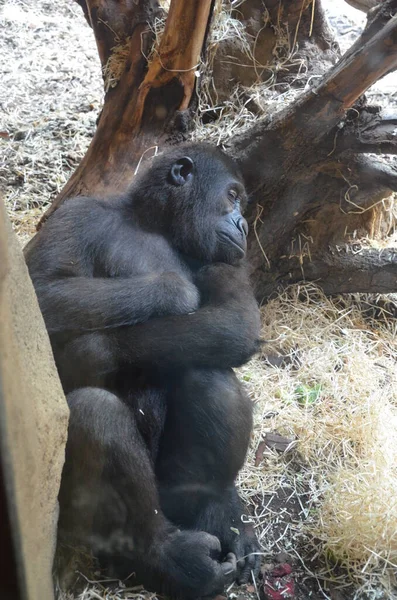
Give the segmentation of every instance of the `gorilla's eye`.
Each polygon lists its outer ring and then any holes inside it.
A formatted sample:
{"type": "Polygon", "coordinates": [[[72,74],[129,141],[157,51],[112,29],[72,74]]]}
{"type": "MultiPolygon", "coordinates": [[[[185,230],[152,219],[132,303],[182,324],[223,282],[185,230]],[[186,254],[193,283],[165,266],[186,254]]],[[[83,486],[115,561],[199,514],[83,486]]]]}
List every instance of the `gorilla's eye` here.
{"type": "Polygon", "coordinates": [[[228,196],[229,200],[230,200],[234,203],[237,199],[238,194],[236,190],[232,188],[228,192],[228,196]]]}

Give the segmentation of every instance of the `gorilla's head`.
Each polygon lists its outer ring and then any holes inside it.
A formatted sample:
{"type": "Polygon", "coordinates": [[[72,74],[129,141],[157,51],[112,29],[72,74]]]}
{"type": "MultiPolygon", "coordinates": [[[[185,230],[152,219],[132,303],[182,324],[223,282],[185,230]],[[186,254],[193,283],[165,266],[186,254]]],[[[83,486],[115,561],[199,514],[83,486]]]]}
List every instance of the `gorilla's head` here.
{"type": "Polygon", "coordinates": [[[225,262],[233,265],[245,256],[248,225],[240,212],[246,203],[246,194],[242,178],[234,161],[216,147],[201,143],[181,145],[165,152],[154,159],[149,169],[136,179],[131,190],[134,200],[134,208],[141,224],[150,229],[162,232],[181,253],[204,262],[225,262]]]}

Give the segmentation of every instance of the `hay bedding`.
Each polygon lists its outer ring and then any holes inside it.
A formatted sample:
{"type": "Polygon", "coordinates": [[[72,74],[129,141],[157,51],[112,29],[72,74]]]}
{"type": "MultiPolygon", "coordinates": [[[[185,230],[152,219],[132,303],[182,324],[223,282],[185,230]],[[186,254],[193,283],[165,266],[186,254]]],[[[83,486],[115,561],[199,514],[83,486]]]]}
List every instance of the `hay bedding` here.
{"type": "MultiPolygon", "coordinates": [[[[239,371],[255,405],[255,428],[247,463],[240,477],[240,489],[252,511],[252,517],[263,549],[265,568],[270,570],[276,561],[293,563],[296,582],[296,598],[344,600],[367,598],[396,598],[397,540],[397,399],[396,324],[386,307],[376,322],[365,316],[358,296],[330,301],[313,286],[295,286],[263,308],[263,336],[267,341],[264,352],[239,371]]],[[[69,0],[61,0],[55,5],[46,1],[9,0],[0,7],[1,28],[0,139],[1,146],[0,185],[5,188],[7,208],[22,244],[32,235],[40,214],[66,182],[85,150],[93,134],[103,94],[95,41],[77,6],[69,0]]],[[[154,599],[155,595],[128,587],[128,582],[88,582],[78,600],[154,599]]],[[[220,125],[198,133],[219,142],[254,117],[236,95],[226,110],[220,125]]],[[[219,17],[218,36],[231,35],[237,26],[227,18],[219,17]]],[[[234,588],[228,591],[229,598],[258,596],[255,586],[241,590],[234,588]]],[[[252,95],[272,100],[272,90],[254,89],[252,95]]],[[[354,22],[343,21],[349,36],[354,22]]],[[[378,87],[376,94],[386,103],[384,91],[378,87]]],[[[339,1],[332,5],[337,12],[343,5],[339,1]]],[[[292,93],[281,99],[285,102],[294,97],[292,93]]]]}
{"type": "Polygon", "coordinates": [[[6,190],[7,207],[15,229],[24,243],[33,234],[40,215],[64,185],[85,151],[94,132],[96,119],[103,95],[100,70],[95,41],[81,14],[81,9],[72,0],[65,0],[57,3],[31,0],[3,0],[0,4],[0,54],[1,58],[0,109],[0,186],[6,190]]]}

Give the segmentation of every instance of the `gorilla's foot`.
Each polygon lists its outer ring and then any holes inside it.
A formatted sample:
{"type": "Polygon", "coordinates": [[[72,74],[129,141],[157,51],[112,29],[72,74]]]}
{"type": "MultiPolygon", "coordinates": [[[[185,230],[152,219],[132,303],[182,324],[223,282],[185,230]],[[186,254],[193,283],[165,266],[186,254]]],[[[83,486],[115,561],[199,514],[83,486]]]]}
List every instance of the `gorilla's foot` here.
{"type": "MultiPolygon", "coordinates": [[[[238,584],[242,584],[246,583],[250,580],[251,576],[255,577],[259,572],[261,561],[261,550],[252,526],[248,523],[241,522],[231,526],[225,523],[222,524],[223,531],[216,527],[222,549],[222,554],[233,553],[237,559],[237,564],[236,579],[238,584]]],[[[204,530],[210,530],[210,527],[204,530]]]]}
{"type": "Polygon", "coordinates": [[[243,515],[243,506],[234,488],[226,494],[223,501],[219,501],[209,502],[207,506],[201,513],[196,524],[198,528],[211,534],[216,536],[220,540],[222,551],[222,556],[232,552],[237,558],[237,568],[236,579],[239,584],[245,583],[250,579],[251,575],[255,577],[259,572],[261,560],[261,550],[252,525],[244,520],[243,515]]]}
{"type": "Polygon", "coordinates": [[[138,571],[140,580],[148,588],[175,598],[183,598],[187,600],[203,597],[214,597],[222,592],[225,586],[235,580],[237,567],[235,555],[229,553],[226,557],[224,562],[220,562],[221,552],[220,540],[206,532],[186,531],[175,530],[163,539],[154,542],[147,555],[147,559],[138,571]]]}
{"type": "Polygon", "coordinates": [[[237,583],[242,584],[247,583],[251,577],[256,577],[259,572],[261,561],[261,550],[252,526],[253,525],[240,523],[242,524],[232,532],[235,535],[234,540],[228,540],[226,547],[237,556],[237,583]]]}

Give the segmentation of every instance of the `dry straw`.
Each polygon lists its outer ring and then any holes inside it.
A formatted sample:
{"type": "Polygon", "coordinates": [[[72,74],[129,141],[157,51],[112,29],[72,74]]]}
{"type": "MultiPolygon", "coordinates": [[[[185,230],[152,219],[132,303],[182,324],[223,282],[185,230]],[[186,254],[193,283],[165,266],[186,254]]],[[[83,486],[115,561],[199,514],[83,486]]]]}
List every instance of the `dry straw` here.
{"type": "Polygon", "coordinates": [[[36,224],[45,209],[63,187],[85,152],[94,134],[96,122],[103,95],[103,87],[100,64],[94,38],[77,3],[63,0],[53,5],[45,0],[8,0],[0,5],[0,57],[1,80],[0,85],[0,191],[6,191],[6,205],[13,224],[22,242],[26,242],[34,233],[36,224]]]}
{"type": "MultiPolygon", "coordinates": [[[[352,580],[362,590],[384,589],[385,597],[395,598],[395,575],[397,555],[397,356],[395,320],[389,317],[384,323],[364,320],[362,307],[355,297],[332,301],[325,297],[315,286],[297,286],[291,288],[263,309],[263,335],[268,341],[264,349],[264,356],[253,361],[240,371],[247,382],[256,406],[256,425],[250,459],[240,480],[245,497],[253,502],[256,512],[255,519],[259,532],[272,530],[267,512],[258,514],[258,509],[267,497],[271,505],[280,489],[285,488],[291,500],[295,500],[301,509],[288,515],[284,537],[275,541],[261,534],[264,547],[270,554],[282,550],[297,551],[307,571],[314,558],[317,572],[325,582],[334,580],[343,565],[341,580],[345,585],[352,580]],[[269,450],[259,467],[252,468],[255,452],[260,441],[272,430],[297,441],[295,449],[284,457],[276,456],[269,450]],[[269,366],[276,359],[285,366],[269,366]]],[[[294,503],[286,502],[287,512],[294,503]]]]}

